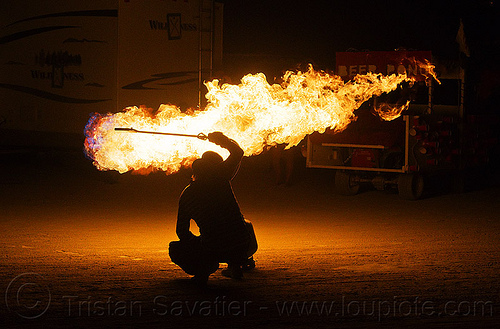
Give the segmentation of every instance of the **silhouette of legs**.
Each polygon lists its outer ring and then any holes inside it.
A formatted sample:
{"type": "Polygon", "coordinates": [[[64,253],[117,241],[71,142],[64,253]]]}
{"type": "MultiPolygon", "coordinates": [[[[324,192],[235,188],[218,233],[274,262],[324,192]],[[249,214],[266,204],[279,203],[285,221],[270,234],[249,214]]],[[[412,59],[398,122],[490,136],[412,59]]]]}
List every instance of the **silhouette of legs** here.
{"type": "Polygon", "coordinates": [[[207,282],[209,275],[215,272],[219,268],[219,264],[217,260],[201,246],[201,239],[199,237],[186,241],[172,241],[169,245],[169,253],[171,260],[189,274],[194,275],[193,282],[200,286],[205,286],[207,282]]]}

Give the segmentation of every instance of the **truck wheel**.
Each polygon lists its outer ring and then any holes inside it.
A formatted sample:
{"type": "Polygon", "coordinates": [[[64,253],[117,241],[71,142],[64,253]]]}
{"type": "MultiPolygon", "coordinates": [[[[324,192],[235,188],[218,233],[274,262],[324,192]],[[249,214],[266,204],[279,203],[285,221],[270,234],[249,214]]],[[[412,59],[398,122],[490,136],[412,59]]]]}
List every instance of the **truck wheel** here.
{"type": "Polygon", "coordinates": [[[336,192],[342,195],[346,195],[351,196],[357,194],[359,190],[359,183],[353,181],[354,175],[349,173],[344,172],[337,170],[335,176],[335,186],[336,192]]]}
{"type": "Polygon", "coordinates": [[[424,187],[424,181],[422,175],[417,174],[413,173],[411,174],[400,174],[398,178],[398,190],[400,198],[411,200],[415,200],[419,199],[422,195],[424,187]]]}

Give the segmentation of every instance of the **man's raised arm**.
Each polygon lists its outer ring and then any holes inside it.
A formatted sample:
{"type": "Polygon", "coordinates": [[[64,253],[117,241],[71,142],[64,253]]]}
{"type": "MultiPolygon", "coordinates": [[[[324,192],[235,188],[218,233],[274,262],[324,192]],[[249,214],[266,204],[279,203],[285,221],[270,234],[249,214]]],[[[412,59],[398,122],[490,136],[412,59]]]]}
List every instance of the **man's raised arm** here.
{"type": "Polygon", "coordinates": [[[230,155],[221,165],[221,174],[225,177],[230,180],[235,176],[239,168],[240,163],[243,156],[244,152],[238,144],[233,140],[229,138],[220,132],[215,132],[208,134],[208,140],[230,151],[230,155]]]}

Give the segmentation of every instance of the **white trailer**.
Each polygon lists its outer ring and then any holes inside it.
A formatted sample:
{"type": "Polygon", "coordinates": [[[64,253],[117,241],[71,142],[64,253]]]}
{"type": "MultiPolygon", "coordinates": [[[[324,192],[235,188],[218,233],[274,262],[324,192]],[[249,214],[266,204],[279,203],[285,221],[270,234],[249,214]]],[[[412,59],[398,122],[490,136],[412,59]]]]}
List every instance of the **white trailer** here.
{"type": "Polygon", "coordinates": [[[156,109],[161,104],[166,103],[178,105],[183,109],[200,106],[205,92],[203,81],[209,79],[222,64],[222,4],[209,0],[100,0],[89,1],[57,0],[49,1],[19,0],[11,2],[0,13],[2,27],[0,33],[0,146],[28,145],[33,146],[73,146],[80,145],[85,124],[92,112],[106,113],[119,111],[126,107],[143,105],[156,109]]]}

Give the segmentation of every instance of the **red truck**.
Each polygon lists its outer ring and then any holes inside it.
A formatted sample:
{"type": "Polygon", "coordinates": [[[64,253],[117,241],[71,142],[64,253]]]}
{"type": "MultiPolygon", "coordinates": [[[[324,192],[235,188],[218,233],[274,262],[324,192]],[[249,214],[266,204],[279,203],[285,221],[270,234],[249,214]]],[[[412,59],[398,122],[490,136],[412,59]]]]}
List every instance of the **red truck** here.
{"type": "Polygon", "coordinates": [[[464,70],[458,65],[452,68],[436,67],[440,83],[424,74],[414,61],[432,62],[432,54],[428,51],[380,51],[378,52],[344,52],[336,54],[336,73],[347,81],[355,75],[370,72],[388,74],[405,72],[415,78],[415,82],[390,93],[377,97],[366,103],[355,112],[357,120],[353,122],[343,131],[339,133],[328,131],[322,134],[314,133],[308,137],[306,151],[306,167],[311,168],[328,168],[336,170],[335,177],[335,190],[345,196],[357,194],[361,184],[369,183],[379,190],[392,189],[396,188],[402,198],[414,200],[419,199],[424,191],[424,177],[444,171],[458,173],[457,178],[468,167],[481,165],[488,162],[488,147],[497,142],[486,128],[488,124],[483,117],[464,114],[464,70]],[[397,119],[390,121],[383,120],[373,111],[379,106],[399,106],[403,105],[410,100],[409,108],[397,119]]]}

